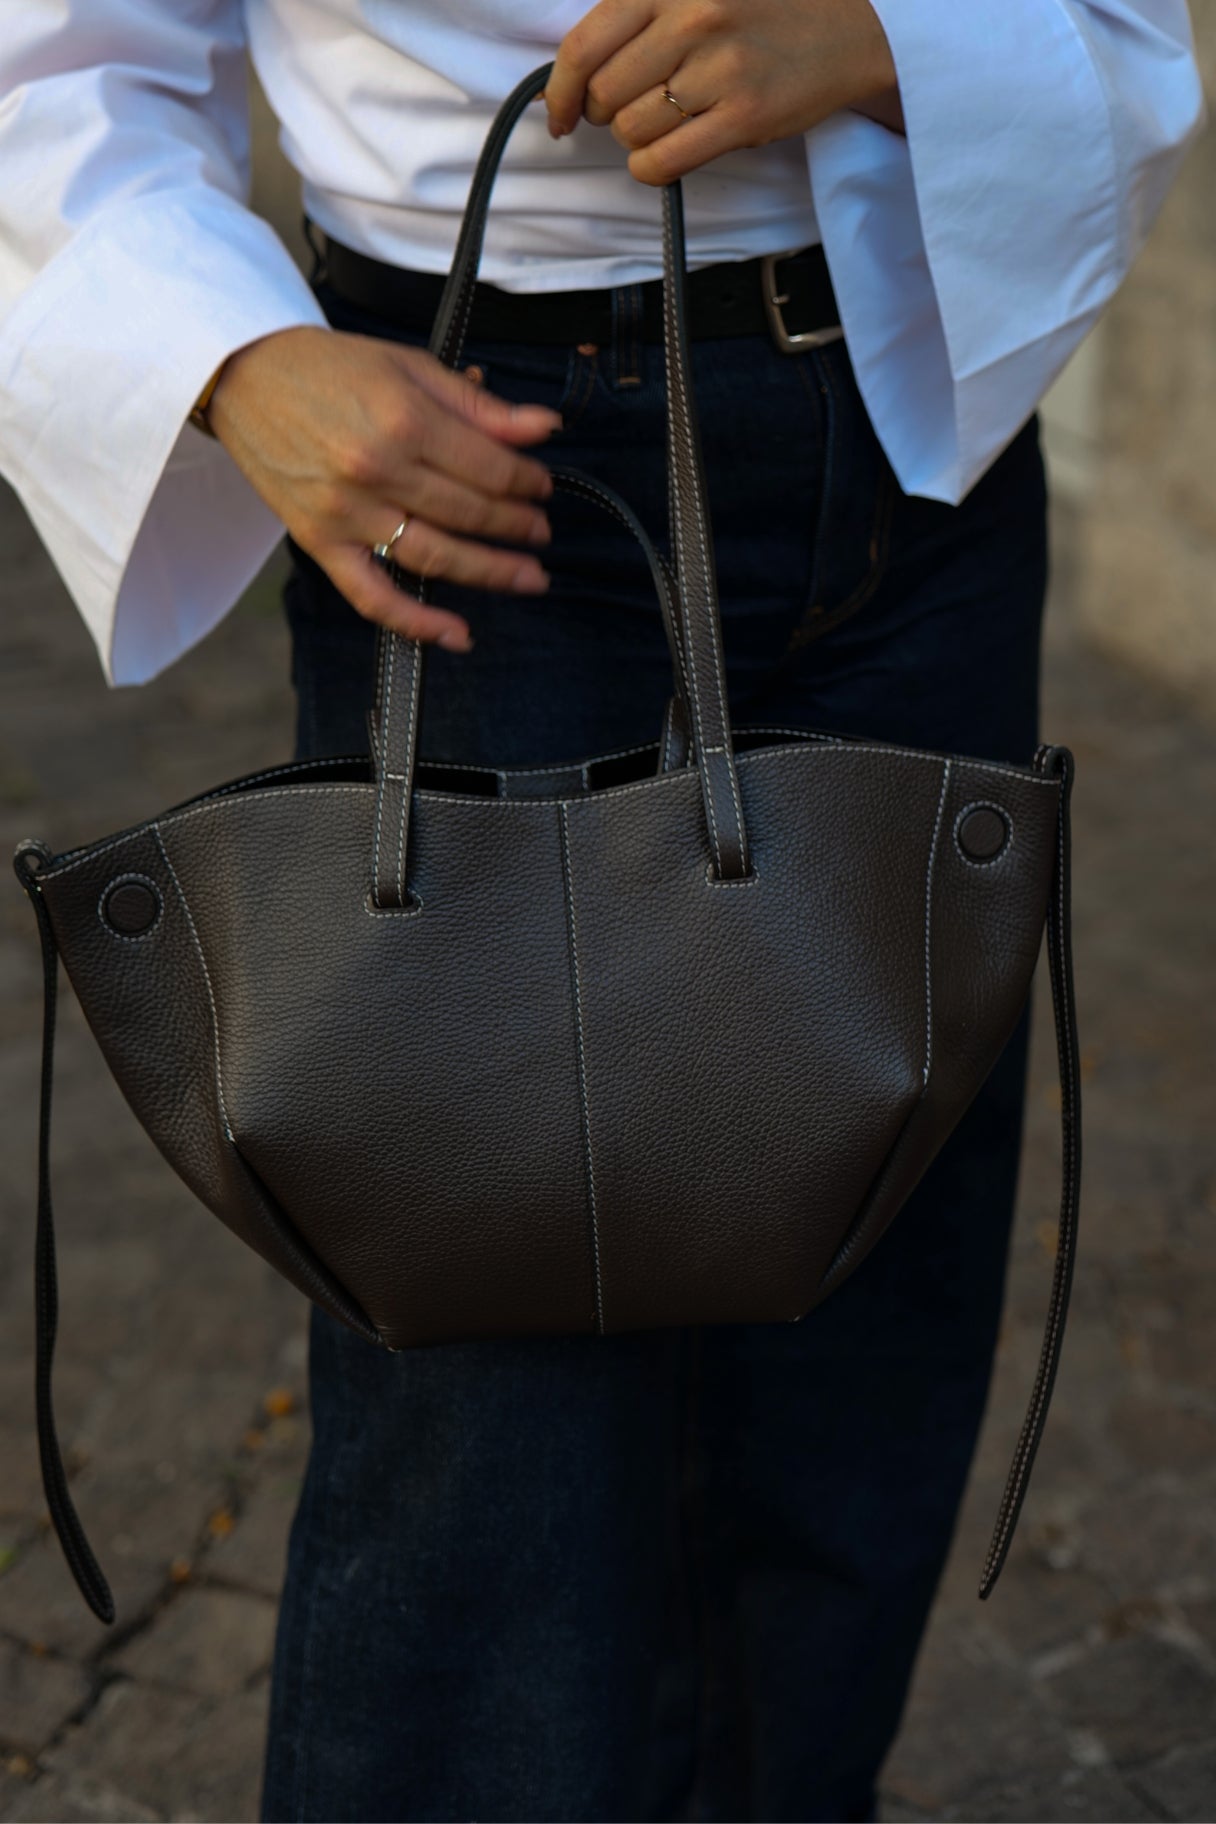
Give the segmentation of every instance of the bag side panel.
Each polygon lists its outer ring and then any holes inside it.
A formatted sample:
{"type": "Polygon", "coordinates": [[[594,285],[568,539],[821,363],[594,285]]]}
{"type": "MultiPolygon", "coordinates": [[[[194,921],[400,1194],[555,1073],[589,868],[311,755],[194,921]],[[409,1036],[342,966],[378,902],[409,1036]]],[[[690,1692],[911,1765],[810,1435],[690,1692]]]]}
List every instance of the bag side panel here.
{"type": "Polygon", "coordinates": [[[856,1269],[892,1221],[984,1083],[1017,1024],[1029,993],[1041,944],[1051,883],[1059,810],[1059,786],[1053,781],[997,776],[954,760],[934,871],[931,911],[932,988],[929,1071],[925,1094],[875,1180],[855,1222],[824,1277],[813,1302],[819,1304],[856,1269]],[[978,865],[964,857],[955,834],[961,816],[975,803],[999,804],[1009,816],[1010,839],[997,859],[978,865]]]}
{"type": "Polygon", "coordinates": [[[214,1021],[209,987],[187,910],[152,826],[78,856],[63,872],[47,871],[40,883],[70,981],[108,1065],[137,1118],[172,1167],[208,1208],[281,1274],[337,1318],[370,1337],[373,1333],[363,1312],[299,1238],[243,1162],[226,1131],[220,1098],[214,1021]],[[109,886],[126,876],[150,882],[160,898],[161,912],[150,932],[136,938],[119,935],[102,918],[101,905],[109,886]]]}

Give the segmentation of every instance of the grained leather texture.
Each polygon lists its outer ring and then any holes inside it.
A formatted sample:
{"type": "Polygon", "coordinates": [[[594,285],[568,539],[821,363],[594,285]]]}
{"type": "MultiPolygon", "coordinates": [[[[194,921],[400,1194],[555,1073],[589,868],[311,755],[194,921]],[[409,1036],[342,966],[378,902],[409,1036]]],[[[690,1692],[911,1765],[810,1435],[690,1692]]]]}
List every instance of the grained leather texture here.
{"type": "Polygon", "coordinates": [[[783,739],[737,755],[754,875],[743,883],[715,882],[695,767],[658,773],[648,752],[631,783],[559,796],[484,796],[416,788],[411,818],[410,910],[376,910],[368,866],[376,802],[373,783],[286,768],[40,870],[39,882],[75,990],[130,1104],[169,1160],[207,1205],[314,1299],[395,1347],[462,1337],[799,1317],[858,1261],[915,1183],[985,1077],[1022,1008],[1038,953],[1051,878],[1059,783],[1031,772],[868,744],[783,739]],[[155,883],[165,908],[150,934],[132,941],[109,929],[99,910],[113,881],[136,873],[155,883]],[[1007,810],[1014,839],[992,865],[969,864],[951,838],[958,810],[980,797],[1007,810]]]}
{"type": "Polygon", "coordinates": [[[156,825],[147,825],[70,863],[45,898],[67,971],[110,1068],[145,1128],[189,1187],[246,1242],[317,1303],[365,1334],[374,1334],[368,1320],[308,1252],[297,1229],[277,1210],[233,1141],[221,1093],[223,1078],[212,1008],[219,963],[214,951],[208,956],[156,825]],[[113,932],[102,913],[111,881],[136,872],[158,886],[164,909],[154,929],[136,940],[113,932]]]}

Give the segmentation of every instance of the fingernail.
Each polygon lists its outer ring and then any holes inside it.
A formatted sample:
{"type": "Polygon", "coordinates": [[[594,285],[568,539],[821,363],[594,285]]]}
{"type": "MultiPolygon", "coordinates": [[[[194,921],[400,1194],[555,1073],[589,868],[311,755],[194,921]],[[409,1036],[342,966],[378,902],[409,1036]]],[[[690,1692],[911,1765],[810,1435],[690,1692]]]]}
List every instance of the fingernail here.
{"type": "Polygon", "coordinates": [[[522,402],[509,402],[508,407],[509,412],[512,417],[517,417],[528,414],[542,416],[550,420],[555,428],[563,424],[564,420],[561,413],[552,408],[547,408],[537,404],[522,402]]]}
{"type": "Polygon", "coordinates": [[[538,571],[531,565],[520,567],[515,574],[513,586],[517,592],[542,593],[548,589],[550,581],[548,573],[542,570],[538,571]]]}
{"type": "Polygon", "coordinates": [[[542,514],[537,514],[533,518],[530,542],[547,545],[552,539],[551,529],[547,517],[542,514]]]}
{"type": "Polygon", "coordinates": [[[464,630],[457,628],[449,628],[438,637],[437,644],[447,650],[452,651],[470,651],[474,643],[471,636],[464,630]]]}

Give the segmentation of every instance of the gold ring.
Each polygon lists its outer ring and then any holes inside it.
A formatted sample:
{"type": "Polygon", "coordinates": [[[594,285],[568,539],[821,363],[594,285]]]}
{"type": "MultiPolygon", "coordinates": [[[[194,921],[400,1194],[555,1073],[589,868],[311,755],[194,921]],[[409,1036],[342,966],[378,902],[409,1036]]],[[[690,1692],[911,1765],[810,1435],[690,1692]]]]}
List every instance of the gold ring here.
{"type": "Polygon", "coordinates": [[[396,529],[387,541],[381,544],[377,544],[372,547],[373,555],[380,560],[390,560],[392,548],[403,535],[412,517],[408,512],[401,520],[396,529]]]}
{"type": "Polygon", "coordinates": [[[674,95],[669,87],[665,87],[663,91],[663,98],[672,105],[673,105],[685,120],[695,117],[689,111],[685,110],[674,95]]]}

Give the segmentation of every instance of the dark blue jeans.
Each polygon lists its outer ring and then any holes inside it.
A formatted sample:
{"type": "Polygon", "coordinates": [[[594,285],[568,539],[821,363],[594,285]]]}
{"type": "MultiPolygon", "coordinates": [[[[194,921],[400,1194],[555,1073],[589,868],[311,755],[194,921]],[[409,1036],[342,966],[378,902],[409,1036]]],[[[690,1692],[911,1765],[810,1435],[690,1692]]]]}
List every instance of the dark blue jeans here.
{"type": "MultiPolygon", "coordinates": [[[[868,1819],[947,1548],[986,1397],[1001,1299],[1020,1138],[1026,1023],[875,1255],[804,1323],[455,1345],[387,1355],[314,1311],[311,1356],[313,1452],[292,1537],[275,1664],[264,1814],[268,1820],[868,1819]]],[[[760,337],[698,343],[694,361],[718,556],[732,712],[737,720],[799,725],[1025,763],[1036,744],[1039,631],[1045,580],[1045,493],[1035,425],[1028,426],[959,509],[904,497],[876,443],[842,344],[791,358],[760,337]]],[[[622,534],[575,501],[554,505],[553,590],[543,599],[445,591],[469,618],[477,645],[469,656],[429,649],[420,742],[423,757],[489,765],[570,759],[655,739],[670,684],[664,633],[641,559],[622,534]]],[[[467,351],[500,395],[561,406],[566,426],[544,453],[587,469],[621,491],[665,543],[662,356],[633,335],[634,293],[620,290],[613,347],[561,349],[478,343],[467,351]]],[[[365,751],[374,632],[299,553],[287,588],[302,753],[365,751]]],[[[338,328],[381,331],[319,288],[338,328]]]]}

